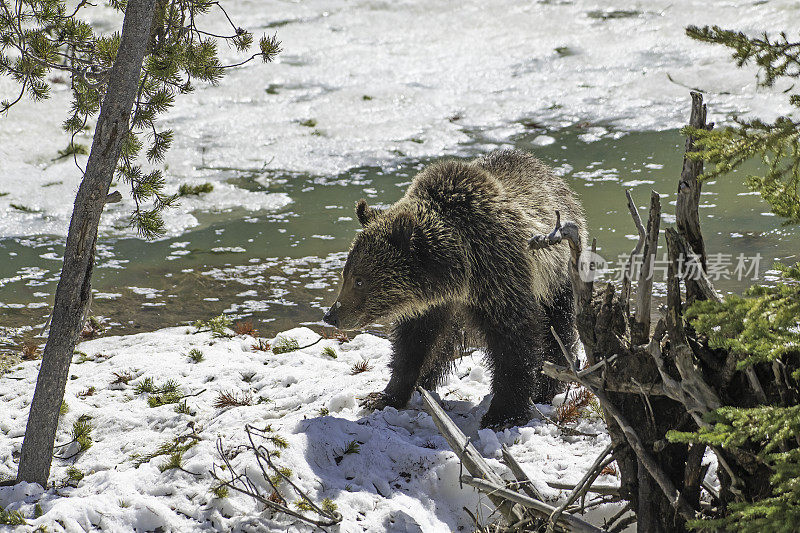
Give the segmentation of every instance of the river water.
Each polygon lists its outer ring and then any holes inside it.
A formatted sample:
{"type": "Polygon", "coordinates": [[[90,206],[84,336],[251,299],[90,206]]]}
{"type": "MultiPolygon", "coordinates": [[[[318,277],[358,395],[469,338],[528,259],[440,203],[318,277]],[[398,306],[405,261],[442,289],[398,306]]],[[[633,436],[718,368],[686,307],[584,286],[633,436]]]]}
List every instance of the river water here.
{"type": "MultiPolygon", "coordinates": [[[[225,3],[229,16],[256,35],[277,34],[284,47],[275,64],[249,64],[230,71],[220,84],[178,98],[161,123],[175,131],[175,141],[163,165],[167,193],[184,184],[213,183],[212,193],[189,198],[165,216],[167,236],[155,242],[143,242],[126,224],[133,203],[122,185],[123,201],[108,207],[101,222],[92,314],[101,317],[109,333],[130,333],[206,319],[222,313],[253,320],[263,335],[300,324],[316,324],[337,290],[338,272],[357,226],[352,207],[361,196],[381,205],[397,200],[417,170],[438,157],[473,157],[497,148],[515,147],[532,151],[559,171],[579,193],[601,255],[613,266],[633,247],[636,232],[626,208],[624,189],[630,188],[638,206],[646,208],[652,188],[663,195],[664,224],[669,224],[684,143],[677,130],[688,118],[690,87],[705,91],[711,121],[728,125],[735,114],[771,119],[793,111],[784,92],[792,90],[791,80],[780,80],[771,90],[757,87],[754,67],[732,68],[728,50],[691,41],[684,35],[687,24],[716,24],[752,33],[789,30],[800,25],[800,3],[790,0],[753,1],[709,0],[610,0],[466,1],[230,0],[225,3]]],[[[22,339],[38,334],[52,305],[66,230],[81,172],[73,161],[53,159],[69,140],[59,126],[69,110],[69,90],[63,79],[52,77],[52,98],[40,103],[24,99],[0,119],[0,352],[16,352],[22,339]]],[[[761,200],[741,185],[753,165],[734,176],[705,185],[701,214],[708,250],[719,266],[718,289],[739,292],[754,280],[736,276],[740,254],[747,270],[756,266],[763,280],[773,261],[796,262],[800,241],[797,228],[784,227],[761,200]]],[[[86,10],[96,31],[117,31],[120,15],[102,6],[86,10]]],[[[208,32],[226,34],[225,17],[212,14],[200,21],[208,32]]],[[[232,49],[220,48],[221,61],[232,64],[243,59],[232,49]]],[[[17,94],[12,80],[1,77],[0,96],[17,94]]]]}
{"type": "MultiPolygon", "coordinates": [[[[200,226],[175,237],[149,243],[135,238],[100,238],[93,284],[96,293],[91,313],[102,318],[110,333],[128,333],[205,320],[223,312],[237,319],[250,318],[261,333],[268,335],[299,324],[321,325],[321,314],[336,295],[340,269],[358,225],[353,214],[353,205],[361,196],[377,206],[397,201],[416,172],[429,161],[398,157],[397,166],[356,168],[333,177],[274,171],[208,168],[205,172],[247,191],[284,192],[294,200],[284,208],[264,211],[214,210],[197,214],[200,226]]],[[[566,177],[585,205],[591,236],[597,238],[599,254],[609,262],[608,280],[618,277],[620,256],[629,253],[635,242],[635,230],[627,210],[624,190],[629,188],[645,219],[651,189],[662,193],[663,225],[673,222],[674,193],[682,162],[683,141],[678,131],[618,134],[593,128],[571,128],[545,134],[533,127],[513,140],[513,146],[532,151],[566,177]]],[[[742,174],[705,184],[700,212],[708,250],[721,266],[716,286],[723,291],[740,291],[753,282],[753,270],[738,278],[737,259],[742,253],[748,270],[756,266],[762,281],[774,261],[797,261],[800,239],[797,227],[783,227],[757,195],[750,194],[742,184],[742,174]]],[[[0,238],[0,308],[3,314],[0,330],[4,350],[13,350],[23,338],[36,334],[48,315],[58,277],[63,244],[51,236],[0,238]]],[[[475,146],[475,154],[486,151],[485,141],[475,146]]]]}

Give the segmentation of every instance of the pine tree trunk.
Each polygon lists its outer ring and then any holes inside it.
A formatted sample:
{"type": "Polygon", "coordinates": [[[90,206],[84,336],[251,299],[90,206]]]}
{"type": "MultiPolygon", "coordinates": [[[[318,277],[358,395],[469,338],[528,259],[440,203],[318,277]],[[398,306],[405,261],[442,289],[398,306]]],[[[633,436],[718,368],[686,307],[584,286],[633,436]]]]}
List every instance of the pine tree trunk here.
{"type": "Polygon", "coordinates": [[[94,263],[95,242],[100,218],[119,157],[122,142],[128,132],[130,115],[137,93],[142,64],[149,38],[155,0],[129,0],[126,8],[119,50],[110,73],[106,94],[103,100],[85,173],[76,197],[67,239],[61,276],[56,292],[49,337],[45,348],[27,424],[16,482],[34,482],[46,487],[49,475],[59,414],[74,348],[83,325],[83,318],[91,296],[91,276],[94,263]]]}

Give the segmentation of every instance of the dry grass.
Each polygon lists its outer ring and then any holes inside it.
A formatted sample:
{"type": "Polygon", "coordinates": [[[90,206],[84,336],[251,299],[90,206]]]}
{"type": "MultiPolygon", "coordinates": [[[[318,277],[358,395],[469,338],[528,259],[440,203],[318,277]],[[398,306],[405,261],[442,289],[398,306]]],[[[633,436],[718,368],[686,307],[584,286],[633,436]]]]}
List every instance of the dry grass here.
{"type": "Polygon", "coordinates": [[[245,335],[256,337],[258,336],[258,331],[255,329],[251,320],[237,321],[234,326],[234,331],[236,335],[244,336],[245,335]]]}
{"type": "Polygon", "coordinates": [[[370,364],[368,360],[363,360],[356,363],[351,367],[350,374],[355,375],[371,370],[372,366],[370,364]]]}
{"type": "Polygon", "coordinates": [[[83,391],[77,393],[77,397],[81,398],[85,398],[89,396],[93,396],[96,392],[96,388],[92,386],[89,387],[83,391]]]}
{"type": "Polygon", "coordinates": [[[249,406],[253,404],[253,398],[251,392],[246,392],[242,393],[241,398],[236,392],[230,391],[221,391],[212,405],[216,408],[226,408],[244,406],[249,406]]]}
{"type": "Polygon", "coordinates": [[[340,343],[345,343],[350,341],[349,337],[343,331],[336,329],[330,330],[324,330],[321,332],[321,336],[326,339],[332,339],[337,341],[340,343]]]}
{"type": "Polygon", "coordinates": [[[134,377],[131,372],[126,370],[126,371],[117,372],[113,372],[114,378],[115,379],[111,381],[111,385],[118,385],[122,384],[127,385],[134,377]]]}
{"type": "Polygon", "coordinates": [[[601,475],[611,475],[615,477],[619,477],[619,472],[617,468],[615,463],[611,463],[611,464],[605,466],[601,471],[601,475]]]}
{"type": "Polygon", "coordinates": [[[556,410],[556,421],[561,424],[573,423],[578,421],[582,415],[581,410],[588,407],[594,398],[594,396],[588,389],[581,387],[575,393],[568,397],[563,404],[558,406],[556,410]]]}
{"type": "Polygon", "coordinates": [[[268,351],[272,348],[270,344],[267,340],[263,339],[257,339],[257,343],[252,345],[252,349],[258,351],[268,351]]]}
{"type": "Polygon", "coordinates": [[[22,360],[29,361],[38,359],[41,355],[39,347],[39,344],[32,340],[28,340],[23,342],[21,349],[21,356],[22,360]]]}

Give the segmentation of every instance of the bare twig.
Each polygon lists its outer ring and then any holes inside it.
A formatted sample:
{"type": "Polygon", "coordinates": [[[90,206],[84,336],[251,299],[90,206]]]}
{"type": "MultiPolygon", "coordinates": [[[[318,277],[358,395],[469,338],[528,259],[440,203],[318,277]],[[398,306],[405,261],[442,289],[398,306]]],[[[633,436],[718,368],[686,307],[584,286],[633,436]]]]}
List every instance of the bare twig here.
{"type": "MultiPolygon", "coordinates": [[[[499,486],[503,486],[504,482],[500,476],[490,468],[484,459],[467,438],[438,404],[428,391],[421,387],[417,387],[427,410],[442,435],[459,458],[463,465],[472,476],[483,478],[499,486]]],[[[523,519],[523,512],[508,500],[489,493],[489,498],[492,502],[498,508],[509,523],[515,523],[523,519]]]]}
{"type": "Polygon", "coordinates": [[[614,444],[609,444],[597,458],[589,469],[570,494],[563,504],[554,510],[549,517],[546,533],[553,533],[555,525],[565,509],[575,501],[583,494],[585,494],[587,486],[591,484],[601,472],[606,457],[614,450],[614,444]]]}
{"type": "MultiPolygon", "coordinates": [[[[461,481],[466,484],[474,487],[490,496],[496,497],[517,503],[542,515],[549,516],[556,508],[540,501],[508,489],[501,485],[484,480],[465,475],[461,477],[461,481]]],[[[569,531],[592,533],[600,533],[600,529],[570,514],[563,514],[559,519],[559,526],[569,531]]]]}
{"type": "Polygon", "coordinates": [[[634,394],[639,394],[643,392],[652,396],[668,396],[662,383],[642,383],[635,385],[626,381],[613,381],[608,376],[605,381],[601,376],[591,374],[579,376],[566,367],[545,361],[542,369],[542,373],[552,378],[565,382],[584,382],[589,383],[591,387],[596,388],[600,387],[609,392],[616,392],[634,394]]]}
{"type": "Polygon", "coordinates": [[[272,462],[270,451],[263,445],[257,445],[253,439],[253,434],[265,436],[262,430],[246,424],[245,429],[250,445],[245,447],[253,452],[262,475],[274,492],[278,494],[279,498],[274,499],[264,495],[256,484],[244,473],[238,473],[231,463],[229,455],[223,449],[221,437],[217,441],[217,451],[225,467],[220,469],[228,479],[223,479],[217,471],[217,465],[213,464],[209,474],[224,486],[251,497],[260,503],[274,510],[287,514],[305,522],[321,527],[332,526],[341,522],[343,516],[337,511],[325,511],[315,504],[312,499],[272,462]],[[281,497],[275,484],[272,480],[268,470],[290,485],[300,498],[310,506],[322,519],[315,519],[296,511],[285,505],[285,499],[281,497]]]}
{"type": "Polygon", "coordinates": [[[524,492],[533,498],[541,501],[545,500],[535,487],[530,479],[505,445],[502,445],[501,449],[503,461],[509,468],[519,483],[524,492]]]}
{"type": "MultiPolygon", "coordinates": [[[[620,489],[618,486],[610,485],[605,485],[591,484],[586,487],[586,492],[609,496],[620,496],[620,489]]],[[[576,485],[566,483],[546,481],[547,485],[554,489],[575,491],[576,485]]]]}

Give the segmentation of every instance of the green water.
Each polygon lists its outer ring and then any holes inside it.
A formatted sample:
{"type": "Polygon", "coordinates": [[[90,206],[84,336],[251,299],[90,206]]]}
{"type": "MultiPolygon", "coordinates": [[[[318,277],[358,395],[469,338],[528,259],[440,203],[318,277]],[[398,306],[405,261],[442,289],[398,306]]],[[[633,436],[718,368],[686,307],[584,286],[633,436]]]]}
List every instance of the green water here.
{"type": "MultiPolygon", "coordinates": [[[[358,168],[338,176],[320,176],[272,171],[206,169],[245,189],[287,192],[294,202],[277,212],[249,213],[244,211],[195,213],[201,225],[178,237],[149,243],[136,239],[101,239],[93,286],[98,292],[91,313],[104,318],[109,333],[129,333],[193,322],[226,312],[236,318],[250,318],[264,336],[304,323],[320,327],[322,311],[336,296],[339,269],[358,224],[353,217],[354,202],[363,196],[373,204],[389,204],[399,199],[416,171],[428,162],[399,159],[395,168],[358,168]]],[[[580,128],[549,133],[557,142],[540,148],[531,142],[542,132],[533,131],[514,140],[514,146],[534,152],[550,165],[562,169],[585,206],[591,236],[597,238],[599,253],[614,265],[620,255],[630,253],[636,232],[626,208],[624,189],[629,187],[645,219],[651,188],[662,194],[662,211],[669,216],[674,212],[674,193],[682,164],[683,140],[677,131],[633,133],[589,143],[579,140],[580,128]]],[[[757,195],[748,194],[742,183],[744,174],[757,168],[752,167],[735,176],[704,186],[700,213],[709,254],[731,254],[729,271],[733,272],[738,254],[750,257],[760,254],[761,278],[774,261],[792,262],[800,260],[800,234],[796,227],[783,227],[757,195]]],[[[14,351],[22,338],[37,334],[50,311],[63,249],[56,237],[0,238],[0,351],[14,351]]],[[[749,279],[739,280],[718,279],[715,286],[722,291],[740,291],[753,282],[749,279]]],[[[473,152],[483,154],[485,144],[473,152]]]]}

